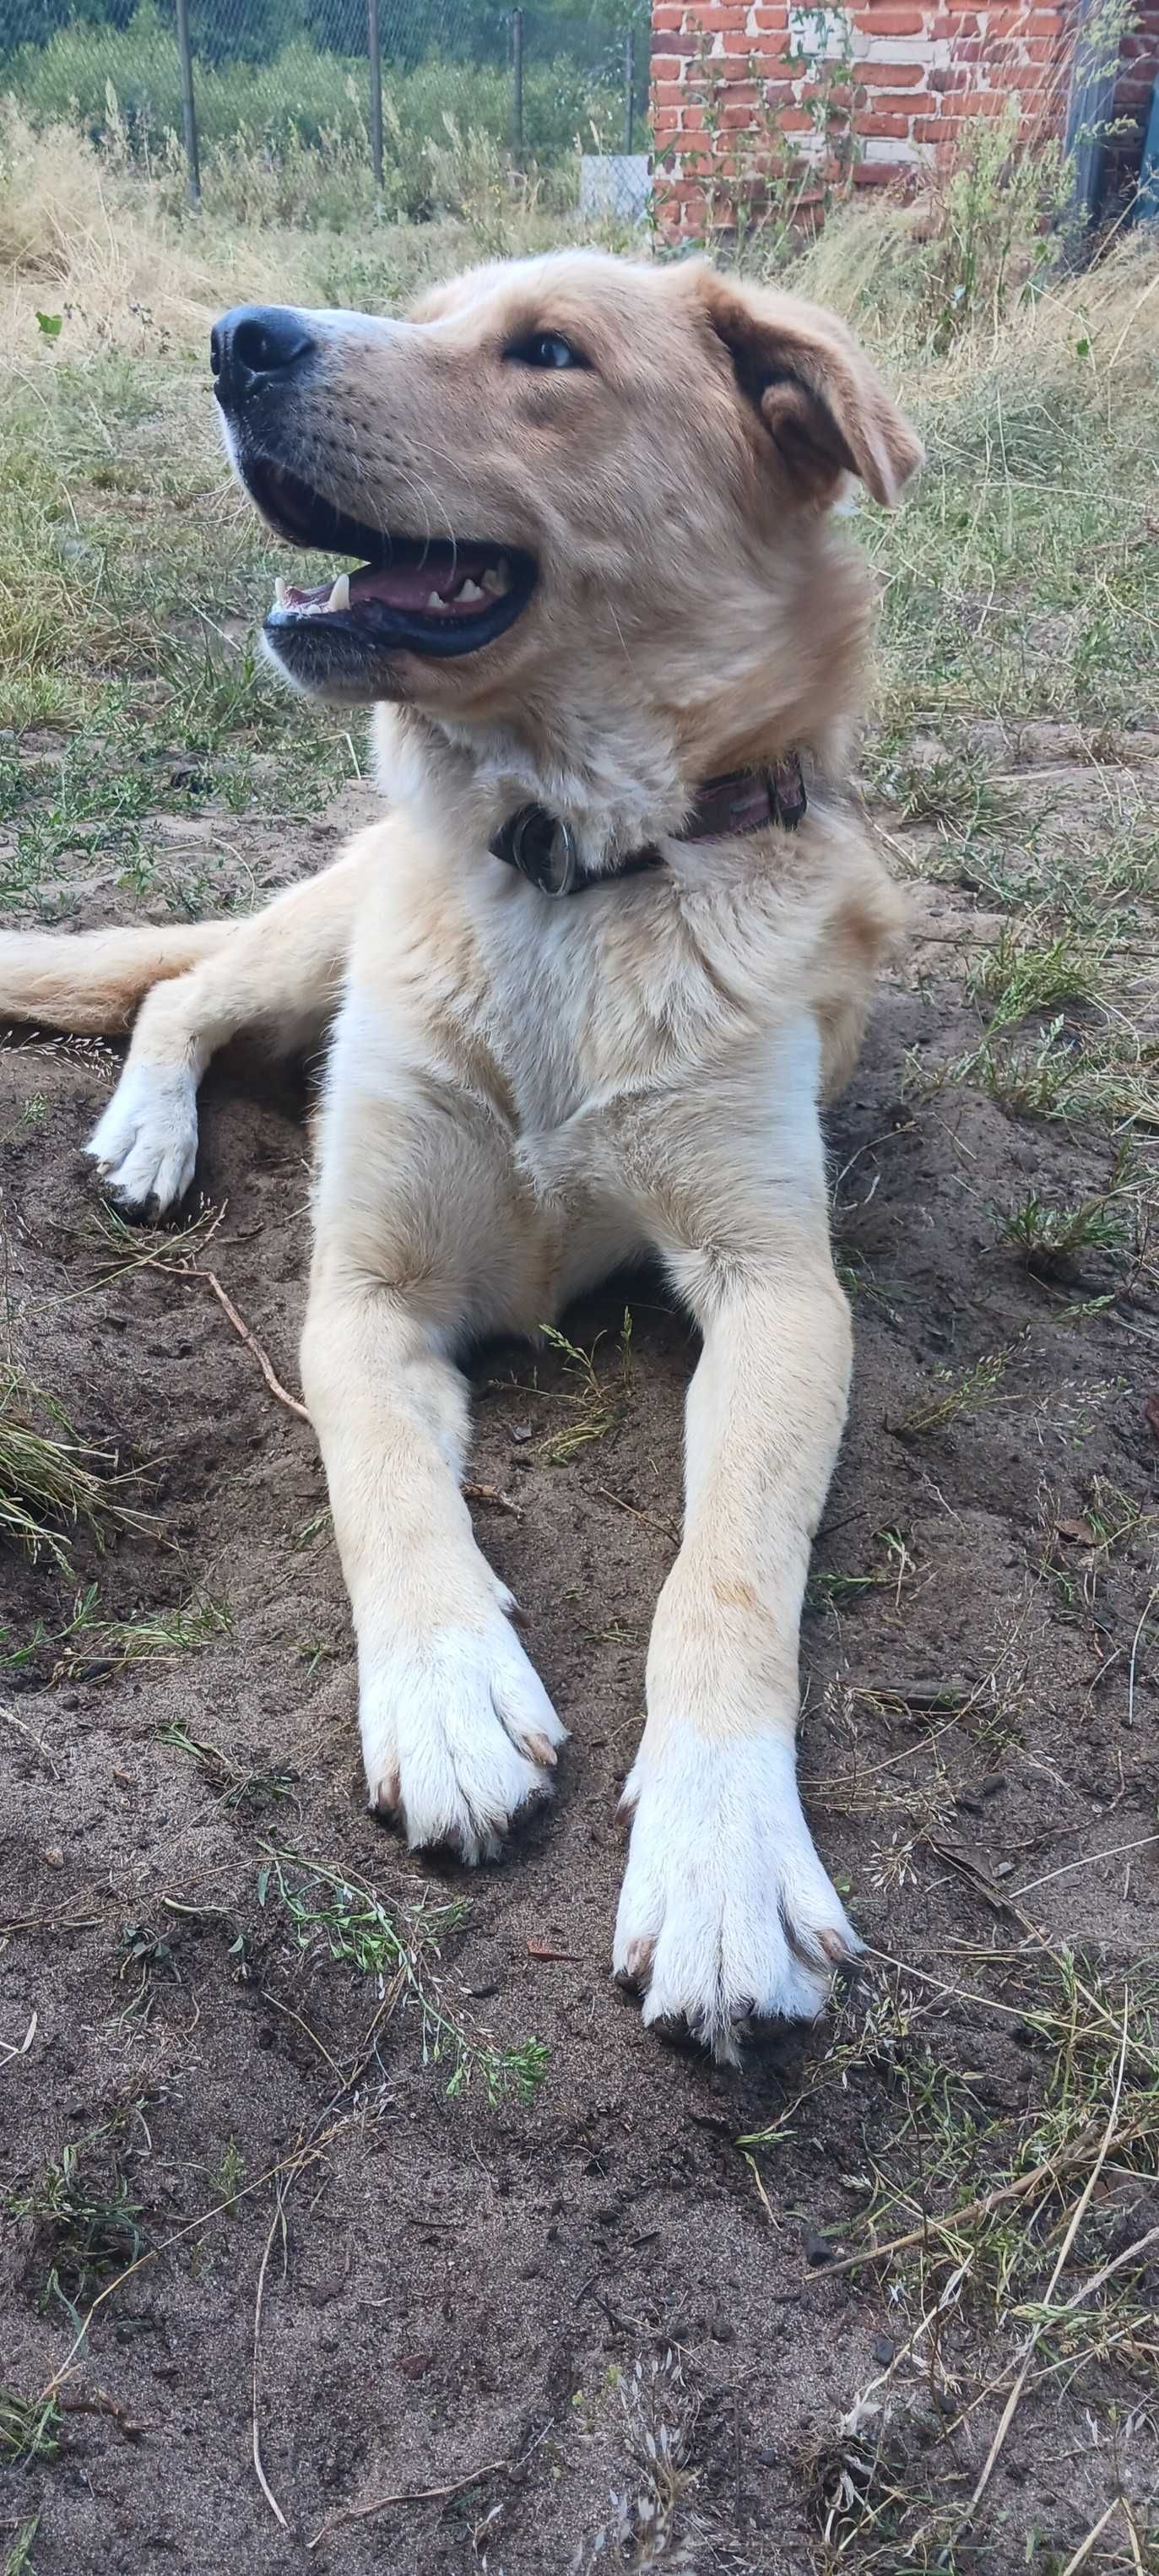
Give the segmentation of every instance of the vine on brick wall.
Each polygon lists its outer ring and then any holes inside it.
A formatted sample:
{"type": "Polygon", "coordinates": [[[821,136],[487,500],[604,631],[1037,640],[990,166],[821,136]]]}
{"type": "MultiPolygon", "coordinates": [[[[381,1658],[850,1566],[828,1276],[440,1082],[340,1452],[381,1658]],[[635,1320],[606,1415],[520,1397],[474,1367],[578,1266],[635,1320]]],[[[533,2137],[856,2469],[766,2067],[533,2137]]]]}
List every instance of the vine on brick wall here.
{"type": "MultiPolygon", "coordinates": [[[[766,234],[773,253],[816,224],[851,191],[859,151],[856,118],[866,92],[857,84],[853,18],[843,7],[792,10],[790,40],[770,73],[767,54],[717,55],[707,30],[699,25],[687,79],[688,96],[704,120],[697,139],[686,133],[680,140],[681,179],[695,184],[703,201],[701,229],[706,238],[731,229],[766,234]]],[[[666,215],[664,171],[659,170],[654,198],[656,220],[663,228],[666,215]]]]}

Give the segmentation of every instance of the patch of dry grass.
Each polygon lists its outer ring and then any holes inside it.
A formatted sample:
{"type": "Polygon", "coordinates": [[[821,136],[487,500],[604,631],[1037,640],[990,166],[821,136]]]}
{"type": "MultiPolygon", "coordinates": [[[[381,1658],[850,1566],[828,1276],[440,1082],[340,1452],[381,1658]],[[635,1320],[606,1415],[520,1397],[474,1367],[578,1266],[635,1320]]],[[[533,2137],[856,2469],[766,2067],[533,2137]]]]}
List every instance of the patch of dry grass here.
{"type": "Polygon", "coordinates": [[[99,1544],[116,1528],[143,1530],[153,1525],[151,1516],[129,1500],[135,1480],[120,1469],[116,1455],[79,1440],[61,1406],[13,1368],[0,1381],[0,1539],[25,1550],[34,1559],[46,1553],[66,1575],[71,1569],[67,1534],[83,1524],[99,1544]]]}

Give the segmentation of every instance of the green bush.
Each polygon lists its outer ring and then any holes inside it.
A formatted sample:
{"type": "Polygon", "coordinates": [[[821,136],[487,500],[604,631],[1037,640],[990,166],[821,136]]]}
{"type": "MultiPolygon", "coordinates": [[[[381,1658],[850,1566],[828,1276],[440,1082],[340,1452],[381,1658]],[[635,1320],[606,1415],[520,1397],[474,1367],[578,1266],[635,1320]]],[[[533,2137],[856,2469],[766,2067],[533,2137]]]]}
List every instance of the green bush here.
{"type": "MultiPolygon", "coordinates": [[[[370,209],[367,58],[321,51],[304,35],[267,61],[195,65],[196,104],[206,196],[248,218],[341,224],[370,209]]],[[[124,27],[75,21],[42,45],[23,45],[4,62],[3,84],[35,125],[78,119],[93,142],[127,145],[136,158],[158,162],[172,158],[166,139],[182,132],[181,88],[174,30],[148,0],[124,27]]],[[[511,140],[512,90],[507,66],[471,64],[432,55],[407,70],[384,64],[384,197],[388,213],[422,218],[445,206],[457,212],[483,161],[497,162],[511,140]]],[[[615,89],[594,89],[584,67],[562,54],[551,62],[528,63],[524,79],[524,134],[527,159],[550,171],[576,149],[614,149],[623,110],[615,89]]]]}

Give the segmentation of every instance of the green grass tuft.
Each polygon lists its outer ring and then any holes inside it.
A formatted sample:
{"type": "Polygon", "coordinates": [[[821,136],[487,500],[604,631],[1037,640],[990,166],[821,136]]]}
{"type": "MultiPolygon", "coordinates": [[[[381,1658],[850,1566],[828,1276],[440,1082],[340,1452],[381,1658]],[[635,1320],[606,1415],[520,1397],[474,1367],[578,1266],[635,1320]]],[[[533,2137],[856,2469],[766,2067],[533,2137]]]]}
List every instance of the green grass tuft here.
{"type": "Polygon", "coordinates": [[[274,1894],[292,1923],[302,1951],[324,1949],[332,1959],[378,1981],[380,1992],[414,2008],[421,2025],[423,2064],[449,2066],[446,2093],[455,2098],[478,2081],[493,2108],[509,2097],[528,2104],[545,2079],[548,2055],[545,2044],[534,2038],[505,2049],[475,2023],[467,1998],[455,1995],[441,1957],[441,1942],[465,1917],[464,1903],[388,1907],[368,1882],[301,1854],[265,1844],[266,1860],[258,1877],[258,1897],[263,1907],[274,1894]]]}

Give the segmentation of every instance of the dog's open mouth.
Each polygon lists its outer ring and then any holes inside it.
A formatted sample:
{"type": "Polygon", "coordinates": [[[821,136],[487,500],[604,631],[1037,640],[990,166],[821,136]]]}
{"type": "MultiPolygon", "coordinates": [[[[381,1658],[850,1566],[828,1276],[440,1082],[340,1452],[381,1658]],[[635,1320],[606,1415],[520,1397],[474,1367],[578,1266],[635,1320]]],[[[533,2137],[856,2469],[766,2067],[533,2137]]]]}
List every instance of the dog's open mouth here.
{"type": "Polygon", "coordinates": [[[511,627],[527,605],[536,581],[533,558],[508,543],[379,532],[348,516],[298,477],[270,461],[246,459],[241,467],[249,492],[269,524],[296,544],[361,559],[358,570],[342,572],[316,587],[301,587],[279,579],[264,631],[279,657],[296,660],[295,638],[337,648],[335,659],[347,663],[351,644],[373,656],[393,649],[443,657],[477,651],[511,627]]]}

